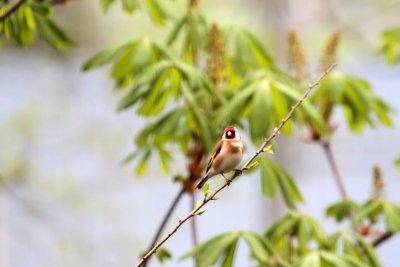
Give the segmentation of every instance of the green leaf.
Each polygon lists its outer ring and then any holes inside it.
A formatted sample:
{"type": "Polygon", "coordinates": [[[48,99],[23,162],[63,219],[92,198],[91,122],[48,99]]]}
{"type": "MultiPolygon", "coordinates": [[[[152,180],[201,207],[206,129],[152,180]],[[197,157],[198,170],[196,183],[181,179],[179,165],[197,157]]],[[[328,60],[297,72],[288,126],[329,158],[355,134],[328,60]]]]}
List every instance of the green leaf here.
{"type": "Polygon", "coordinates": [[[335,203],[326,208],[326,215],[329,217],[333,217],[339,222],[343,220],[343,219],[350,218],[351,214],[358,210],[359,208],[358,204],[352,200],[350,199],[345,199],[343,200],[335,203]]]}
{"type": "Polygon", "coordinates": [[[218,124],[222,125],[224,121],[228,122],[235,121],[234,119],[239,120],[241,114],[245,108],[245,105],[249,102],[251,98],[253,93],[255,92],[256,88],[255,84],[244,84],[242,88],[238,88],[237,92],[234,96],[224,107],[219,114],[216,119],[218,124]]]}
{"type": "Polygon", "coordinates": [[[106,12],[110,6],[112,4],[116,1],[114,0],[101,0],[101,4],[104,11],[106,12]]]}
{"type": "Polygon", "coordinates": [[[165,21],[168,17],[168,16],[165,10],[165,6],[164,9],[161,5],[162,1],[155,2],[157,1],[154,0],[145,0],[145,3],[151,18],[153,21],[155,23],[160,26],[164,26],[165,22],[165,21]]]}
{"type": "Polygon", "coordinates": [[[296,185],[288,173],[279,165],[271,159],[267,157],[263,157],[261,168],[262,190],[263,193],[270,197],[276,196],[278,186],[282,194],[285,202],[289,207],[294,209],[296,206],[296,202],[302,202],[303,200],[300,192],[296,185]]]}
{"type": "Polygon", "coordinates": [[[394,162],[396,169],[400,174],[400,155],[394,162]]]}
{"type": "Polygon", "coordinates": [[[304,255],[306,256],[301,257],[294,265],[294,267],[317,267],[321,266],[320,263],[320,257],[318,252],[317,251],[313,251],[315,252],[311,252],[304,255]]]}
{"type": "Polygon", "coordinates": [[[157,147],[157,150],[160,161],[161,167],[161,169],[164,173],[169,174],[170,172],[169,163],[172,159],[172,157],[170,153],[165,149],[164,149],[161,147],[157,147]]]}
{"type": "Polygon", "coordinates": [[[82,68],[83,72],[103,65],[110,62],[112,60],[121,52],[121,50],[125,48],[127,46],[118,46],[118,47],[107,49],[104,50],[99,52],[92,57],[83,64],[82,68]]]}
{"type": "Polygon", "coordinates": [[[182,92],[191,113],[192,113],[197,125],[197,130],[205,146],[206,146],[210,151],[213,145],[212,142],[214,139],[211,125],[205,115],[204,112],[201,112],[199,107],[197,106],[196,101],[193,95],[186,86],[182,86],[182,92]]]}
{"type": "Polygon", "coordinates": [[[332,73],[322,81],[317,91],[311,97],[312,101],[319,107],[320,111],[323,115],[325,121],[329,121],[334,109],[338,107],[343,109],[346,121],[350,129],[357,133],[361,132],[366,126],[374,127],[377,122],[389,127],[393,125],[389,115],[391,111],[391,107],[381,99],[375,95],[370,85],[363,79],[356,76],[335,72],[332,73]]]}
{"type": "Polygon", "coordinates": [[[157,257],[160,262],[163,263],[168,260],[172,257],[170,252],[164,248],[159,248],[158,250],[157,248],[156,255],[157,257]]]}
{"type": "MultiPolygon", "coordinates": [[[[200,244],[193,249],[182,256],[181,259],[186,259],[190,257],[196,256],[202,260],[198,263],[198,267],[208,267],[213,265],[217,263],[218,259],[226,257],[232,250],[232,246],[236,246],[239,236],[239,232],[229,232],[227,233],[221,234],[210,239],[200,244]]],[[[226,263],[229,264],[229,258],[226,263]]]]}
{"type": "Polygon", "coordinates": [[[151,152],[149,148],[143,155],[137,166],[136,171],[136,175],[139,176],[143,176],[147,170],[148,168],[148,161],[151,155],[151,152]]]}
{"type": "Polygon", "coordinates": [[[75,43],[74,42],[60,27],[51,20],[40,16],[35,16],[38,27],[39,32],[42,38],[44,39],[51,45],[57,49],[62,50],[66,50],[75,43]]]}
{"type": "Polygon", "coordinates": [[[358,211],[356,215],[353,223],[361,223],[363,220],[368,219],[375,223],[379,215],[381,215],[382,211],[382,199],[374,199],[365,203],[358,211]]]}
{"type": "Polygon", "coordinates": [[[396,232],[400,231],[400,208],[392,203],[385,201],[383,204],[383,210],[385,217],[386,225],[389,231],[396,232]]]}
{"type": "Polygon", "coordinates": [[[355,233],[355,237],[360,249],[362,250],[363,262],[369,266],[374,267],[378,267],[382,266],[379,259],[375,249],[374,249],[370,243],[366,242],[364,238],[361,236],[355,233]]]}
{"type": "Polygon", "coordinates": [[[246,231],[242,231],[241,234],[247,243],[252,256],[253,257],[258,261],[262,263],[267,263],[268,260],[271,252],[269,248],[267,247],[266,242],[263,238],[263,237],[251,232],[246,231]]]}
{"type": "MultiPolygon", "coordinates": [[[[275,111],[271,110],[272,102],[276,100],[272,97],[271,82],[267,79],[260,83],[252,98],[251,107],[251,111],[249,119],[250,132],[253,138],[256,139],[267,135],[269,130],[269,123],[267,121],[271,120],[271,114],[275,111]]],[[[281,105],[283,103],[278,103],[281,105]]]]}
{"type": "Polygon", "coordinates": [[[400,27],[395,27],[397,28],[392,28],[383,32],[382,37],[383,40],[382,51],[385,55],[386,60],[388,64],[394,64],[399,62],[400,60],[400,54],[399,50],[400,46],[400,27]]]}
{"type": "Polygon", "coordinates": [[[204,198],[208,198],[207,197],[210,191],[209,189],[209,185],[207,182],[204,186],[203,192],[204,196],[204,198]]]}
{"type": "Polygon", "coordinates": [[[139,4],[138,0],[124,0],[122,1],[124,10],[128,12],[128,13],[132,13],[138,9],[140,7],[139,4]]]}
{"type": "Polygon", "coordinates": [[[221,267],[232,267],[233,265],[234,258],[238,242],[238,238],[237,240],[233,242],[229,248],[228,248],[226,252],[225,259],[223,259],[223,261],[221,265],[221,267]]]}
{"type": "Polygon", "coordinates": [[[278,193],[279,189],[279,184],[278,179],[275,172],[270,166],[270,164],[266,161],[262,160],[261,163],[261,185],[262,193],[267,196],[272,198],[273,197],[278,193]]]}

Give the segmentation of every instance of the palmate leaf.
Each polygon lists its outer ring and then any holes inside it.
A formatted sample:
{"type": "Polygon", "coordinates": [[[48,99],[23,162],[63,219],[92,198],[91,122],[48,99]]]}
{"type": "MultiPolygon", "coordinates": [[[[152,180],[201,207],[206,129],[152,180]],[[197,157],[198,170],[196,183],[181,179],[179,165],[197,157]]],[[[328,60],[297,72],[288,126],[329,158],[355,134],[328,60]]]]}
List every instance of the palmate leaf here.
{"type": "Polygon", "coordinates": [[[187,103],[191,103],[190,106],[196,119],[203,129],[206,125],[203,115],[195,112],[194,106],[197,106],[196,111],[200,109],[200,105],[204,109],[208,107],[213,103],[226,103],[224,99],[213,86],[209,81],[207,77],[198,70],[191,66],[182,62],[174,60],[163,60],[154,64],[141,72],[137,77],[135,81],[134,86],[129,89],[127,94],[120,101],[118,109],[121,110],[137,105],[137,111],[139,115],[146,116],[154,116],[160,113],[166,106],[171,97],[177,101],[183,98],[187,103]]]}
{"type": "Polygon", "coordinates": [[[99,52],[85,62],[82,67],[83,70],[90,70],[108,63],[113,63],[113,64],[110,74],[114,80],[117,88],[125,88],[131,85],[132,86],[134,79],[140,79],[145,80],[147,75],[151,74],[152,69],[148,69],[160,61],[174,58],[174,55],[172,51],[164,45],[150,40],[148,37],[143,37],[110,49],[106,49],[99,52]],[[143,73],[145,73],[143,78],[139,76],[143,73]]]}
{"type": "Polygon", "coordinates": [[[233,266],[233,262],[238,244],[241,238],[244,240],[249,249],[252,258],[254,259],[263,266],[289,266],[278,255],[274,254],[273,250],[265,237],[249,231],[236,231],[234,232],[228,232],[211,238],[198,245],[190,251],[183,255],[181,259],[186,259],[190,257],[197,257],[200,259],[198,266],[208,267],[209,266],[214,266],[219,262],[218,266],[228,267],[233,266]]]}
{"type": "Polygon", "coordinates": [[[315,250],[314,252],[308,253],[301,257],[294,263],[293,267],[306,267],[310,266],[317,267],[335,267],[339,266],[348,267],[361,267],[365,266],[364,264],[355,258],[351,257],[347,255],[338,255],[332,252],[320,250],[315,250]]]}
{"type": "Polygon", "coordinates": [[[358,133],[362,131],[366,126],[370,126],[374,127],[378,122],[383,125],[389,127],[393,125],[389,114],[392,109],[383,100],[376,96],[367,82],[361,78],[356,76],[336,72],[331,74],[322,81],[320,87],[311,98],[314,103],[319,107],[326,121],[328,121],[333,112],[336,107],[342,107],[348,125],[351,130],[358,133]]]}
{"type": "Polygon", "coordinates": [[[345,219],[350,217],[351,214],[358,211],[359,207],[357,203],[350,199],[345,199],[331,205],[327,207],[326,211],[326,215],[329,217],[333,217],[337,220],[336,221],[340,222],[345,219]]]}
{"type": "Polygon", "coordinates": [[[368,201],[361,207],[356,215],[355,220],[356,225],[364,220],[368,220],[373,223],[376,223],[381,216],[384,219],[386,226],[389,231],[396,232],[400,231],[400,207],[383,198],[379,198],[377,199],[373,199],[368,201]]]}
{"type": "Polygon", "coordinates": [[[266,264],[273,253],[273,249],[269,245],[264,237],[252,232],[246,231],[242,231],[241,234],[248,246],[252,257],[262,264],[266,264]]]}
{"type": "Polygon", "coordinates": [[[287,252],[287,246],[294,245],[296,250],[299,255],[306,254],[310,251],[310,245],[314,242],[319,245],[323,245],[326,241],[325,234],[321,226],[317,221],[307,214],[298,212],[291,211],[282,218],[273,224],[266,232],[266,236],[276,250],[283,255],[287,252]],[[289,244],[290,240],[291,239],[295,240],[295,244],[289,244]]]}
{"type": "Polygon", "coordinates": [[[223,31],[225,50],[225,54],[227,66],[226,66],[228,74],[227,73],[229,87],[236,86],[246,75],[250,71],[261,69],[266,69],[273,70],[277,69],[276,65],[265,46],[263,46],[260,40],[248,30],[244,28],[236,26],[225,26],[222,31],[223,31]]]}
{"type": "MultiPolygon", "coordinates": [[[[242,119],[248,119],[251,137],[254,143],[257,144],[276,127],[289,112],[290,108],[296,103],[301,96],[301,91],[296,83],[289,77],[280,72],[274,72],[263,70],[260,70],[249,73],[241,85],[234,89],[232,97],[219,113],[217,117],[218,124],[235,122],[242,119]]],[[[292,123],[304,124],[304,118],[308,118],[311,123],[323,131],[323,127],[322,118],[318,116],[316,111],[309,103],[304,102],[297,111],[293,119],[287,122],[282,131],[289,134],[292,130],[292,123]]]]}
{"type": "Polygon", "coordinates": [[[353,231],[340,231],[333,234],[327,238],[327,243],[321,249],[327,250],[336,254],[341,257],[346,257],[353,260],[353,261],[361,266],[366,266],[377,267],[382,266],[377,255],[371,244],[365,241],[363,237],[353,231]]]}
{"type": "Polygon", "coordinates": [[[192,137],[190,129],[187,127],[185,122],[188,112],[187,108],[176,108],[159,117],[150,123],[140,131],[135,140],[136,146],[136,151],[130,154],[123,162],[126,163],[137,159],[136,175],[140,176],[145,174],[148,168],[148,162],[153,153],[150,152],[155,152],[158,156],[161,168],[165,173],[169,173],[170,170],[169,165],[173,159],[173,155],[170,150],[171,145],[178,145],[184,150],[186,150],[192,137]]]}
{"type": "Polygon", "coordinates": [[[261,186],[263,194],[269,197],[274,197],[281,190],[284,199],[287,206],[291,208],[296,208],[296,202],[302,202],[303,200],[300,192],[295,183],[286,170],[279,165],[271,159],[267,157],[263,157],[261,161],[261,186]]]}
{"type": "Polygon", "coordinates": [[[193,249],[182,256],[181,259],[186,259],[195,256],[201,259],[198,264],[198,267],[207,267],[212,266],[218,262],[218,260],[222,261],[226,267],[230,263],[237,245],[238,240],[240,236],[240,232],[230,232],[221,234],[208,240],[201,244],[200,244],[193,249]]]}
{"type": "Polygon", "coordinates": [[[166,41],[168,45],[172,46],[179,44],[180,46],[181,56],[184,62],[194,64],[198,64],[198,57],[200,53],[205,51],[206,46],[208,38],[208,24],[206,19],[204,15],[200,9],[194,8],[189,8],[182,18],[181,18],[176,21],[171,32],[166,41]]]}

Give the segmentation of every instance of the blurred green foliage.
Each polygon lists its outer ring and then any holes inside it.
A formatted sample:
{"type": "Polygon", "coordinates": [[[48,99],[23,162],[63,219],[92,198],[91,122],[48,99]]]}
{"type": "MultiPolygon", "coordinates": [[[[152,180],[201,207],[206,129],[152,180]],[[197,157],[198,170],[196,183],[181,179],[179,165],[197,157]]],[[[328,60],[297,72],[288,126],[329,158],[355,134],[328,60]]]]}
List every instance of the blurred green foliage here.
{"type": "Polygon", "coordinates": [[[18,2],[20,4],[15,11],[7,15],[7,12],[13,7],[2,1],[0,4],[0,46],[3,40],[9,40],[23,47],[29,47],[38,37],[46,41],[50,45],[59,50],[66,50],[75,43],[72,39],[53,19],[54,8],[52,2],[43,1],[30,0],[18,2]]]}
{"type": "Polygon", "coordinates": [[[397,28],[392,28],[387,30],[383,32],[382,37],[383,41],[382,50],[385,56],[387,64],[395,64],[399,62],[400,60],[400,27],[395,27],[397,28]]]}

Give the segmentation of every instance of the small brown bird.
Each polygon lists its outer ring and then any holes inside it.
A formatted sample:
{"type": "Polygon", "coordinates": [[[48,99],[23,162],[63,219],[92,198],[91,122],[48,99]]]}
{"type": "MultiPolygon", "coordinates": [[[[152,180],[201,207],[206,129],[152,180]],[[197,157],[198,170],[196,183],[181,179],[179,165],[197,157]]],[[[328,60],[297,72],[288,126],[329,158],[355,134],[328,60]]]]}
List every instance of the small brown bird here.
{"type": "Polygon", "coordinates": [[[227,127],[224,131],[222,138],[216,145],[214,149],[211,157],[207,166],[206,173],[205,177],[199,183],[196,188],[201,189],[208,179],[216,175],[221,174],[227,181],[228,179],[223,174],[232,170],[241,162],[243,155],[243,143],[237,130],[233,127],[227,127]]]}

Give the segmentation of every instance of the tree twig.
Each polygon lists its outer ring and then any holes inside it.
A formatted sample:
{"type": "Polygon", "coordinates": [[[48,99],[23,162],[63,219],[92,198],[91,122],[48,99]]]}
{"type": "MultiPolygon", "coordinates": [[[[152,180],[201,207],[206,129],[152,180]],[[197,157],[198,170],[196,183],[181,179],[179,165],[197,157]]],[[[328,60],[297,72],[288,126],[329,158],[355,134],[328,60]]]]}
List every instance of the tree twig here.
{"type": "MultiPolygon", "coordinates": [[[[241,171],[247,170],[256,157],[260,155],[273,139],[279,134],[281,129],[292,116],[296,110],[302,103],[307,97],[314,88],[317,87],[327,74],[331,72],[336,65],[337,64],[332,64],[319,78],[315,83],[311,84],[302,96],[297,102],[291,109],[287,115],[276,128],[275,128],[270,136],[264,139],[264,141],[254,154],[248,159],[241,169],[241,171]]],[[[193,217],[200,214],[201,210],[209,201],[213,200],[216,195],[225,188],[229,186],[231,182],[227,182],[206,198],[194,209],[187,215],[183,218],[178,220],[178,224],[161,240],[150,250],[143,256],[136,266],[137,267],[143,266],[143,263],[154,254],[157,250],[159,248],[188,220],[193,217]]],[[[240,173],[236,172],[230,179],[232,182],[240,173]]]]}
{"type": "Polygon", "coordinates": [[[342,176],[341,175],[335,159],[332,151],[330,141],[323,141],[322,146],[323,148],[329,163],[331,169],[333,173],[334,178],[342,198],[345,199],[348,197],[347,193],[342,176]]]}
{"type": "MultiPolygon", "coordinates": [[[[185,191],[183,186],[182,188],[178,193],[171,204],[171,205],[168,210],[160,224],[156,233],[149,247],[149,249],[153,248],[157,242],[162,232],[165,227],[168,220],[172,214],[184,193],[185,191]]],[[[146,266],[147,262],[147,260],[145,260],[142,265],[143,267],[146,266]]]]}
{"type": "Polygon", "coordinates": [[[390,238],[394,235],[394,233],[390,231],[386,231],[388,232],[385,232],[374,240],[372,243],[373,247],[377,247],[384,242],[390,238]]]}
{"type": "Polygon", "coordinates": [[[12,14],[17,11],[22,4],[26,2],[26,0],[21,0],[18,2],[8,10],[5,14],[0,17],[0,23],[4,21],[12,14]]]}

